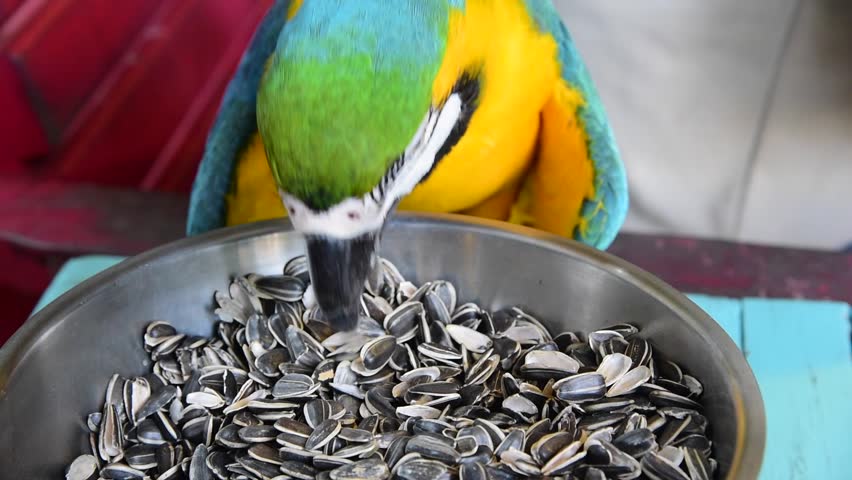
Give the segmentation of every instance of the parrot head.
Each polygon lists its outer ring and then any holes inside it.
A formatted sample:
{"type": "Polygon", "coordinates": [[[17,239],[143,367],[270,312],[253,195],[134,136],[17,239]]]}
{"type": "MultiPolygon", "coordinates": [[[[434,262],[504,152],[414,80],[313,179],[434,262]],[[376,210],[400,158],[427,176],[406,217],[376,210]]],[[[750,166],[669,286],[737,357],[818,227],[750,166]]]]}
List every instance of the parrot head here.
{"type": "Polygon", "coordinates": [[[461,75],[457,87],[444,98],[434,102],[432,89],[445,49],[452,0],[410,0],[395,2],[392,7],[383,1],[305,0],[283,29],[260,84],[257,102],[258,127],[275,181],[294,228],[305,235],[312,282],[318,303],[331,325],[338,330],[349,330],[356,326],[361,292],[375,260],[375,251],[385,222],[401,198],[427,177],[441,157],[450,151],[464,131],[479,85],[474,77],[461,75]]]}

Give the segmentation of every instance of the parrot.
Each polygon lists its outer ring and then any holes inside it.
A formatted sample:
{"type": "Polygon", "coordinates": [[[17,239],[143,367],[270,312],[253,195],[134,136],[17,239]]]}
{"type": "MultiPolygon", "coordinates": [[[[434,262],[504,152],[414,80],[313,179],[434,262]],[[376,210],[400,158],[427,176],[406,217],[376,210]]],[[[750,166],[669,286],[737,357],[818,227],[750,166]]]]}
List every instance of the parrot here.
{"type": "Polygon", "coordinates": [[[226,88],[207,141],[191,193],[187,232],[190,236],[221,227],[286,216],[304,237],[311,283],[318,306],[333,329],[343,331],[355,329],[364,284],[376,261],[382,230],[396,210],[455,213],[510,222],[573,239],[599,249],[607,249],[624,222],[628,206],[626,172],[607,116],[589,73],[551,0],[276,0],[262,19],[226,88]]]}

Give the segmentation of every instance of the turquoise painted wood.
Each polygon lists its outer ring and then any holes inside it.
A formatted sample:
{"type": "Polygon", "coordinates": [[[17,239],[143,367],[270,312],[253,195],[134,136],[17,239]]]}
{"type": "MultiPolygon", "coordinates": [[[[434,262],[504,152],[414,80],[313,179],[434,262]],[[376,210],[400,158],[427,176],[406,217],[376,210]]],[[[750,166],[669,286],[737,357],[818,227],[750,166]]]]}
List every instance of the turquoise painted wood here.
{"type": "Polygon", "coordinates": [[[850,306],[844,303],[754,299],[743,299],[744,346],[750,364],[756,376],[764,398],[767,417],[767,446],[761,480],[799,479],[842,480],[852,479],[852,362],[850,358],[850,306]]]}
{"type": "Polygon", "coordinates": [[[843,303],[780,299],[735,299],[696,295],[688,295],[722,326],[743,350],[756,377],[764,400],[767,419],[767,444],[760,480],[805,479],[852,479],[852,360],[850,345],[850,305],[843,303]]]}
{"type": "MultiPolygon", "coordinates": [[[[739,299],[690,294],[690,298],[716,320],[744,352],[757,378],[764,400],[767,417],[767,448],[760,480],[852,479],[852,352],[850,348],[850,306],[842,303],[776,299],[739,299]]],[[[39,304],[40,308],[81,281],[121,261],[121,257],[81,257],[68,262],[57,275],[39,304]]]]}
{"type": "Polygon", "coordinates": [[[719,324],[728,334],[737,346],[742,348],[742,301],[738,299],[722,297],[717,297],[700,294],[688,294],[687,296],[719,323],[719,324]]]}
{"type": "Polygon", "coordinates": [[[112,256],[89,255],[73,258],[67,261],[55,276],[35,307],[34,313],[38,311],[64,293],[83,281],[120,262],[126,257],[112,256]]]}

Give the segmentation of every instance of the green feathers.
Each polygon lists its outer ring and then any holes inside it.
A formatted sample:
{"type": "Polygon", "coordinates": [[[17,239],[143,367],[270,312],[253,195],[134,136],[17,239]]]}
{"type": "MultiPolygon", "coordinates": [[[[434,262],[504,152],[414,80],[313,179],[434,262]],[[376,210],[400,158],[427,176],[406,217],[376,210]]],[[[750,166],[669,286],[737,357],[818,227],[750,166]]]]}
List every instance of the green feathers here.
{"type": "Polygon", "coordinates": [[[258,125],[276,181],[280,188],[297,197],[314,209],[323,211],[348,197],[358,197],[370,191],[380,180],[391,163],[405,150],[430,106],[433,80],[438,70],[445,46],[450,5],[447,1],[408,0],[394,2],[392,10],[382,1],[306,0],[294,18],[285,25],[258,93],[257,113],[258,125]]]}

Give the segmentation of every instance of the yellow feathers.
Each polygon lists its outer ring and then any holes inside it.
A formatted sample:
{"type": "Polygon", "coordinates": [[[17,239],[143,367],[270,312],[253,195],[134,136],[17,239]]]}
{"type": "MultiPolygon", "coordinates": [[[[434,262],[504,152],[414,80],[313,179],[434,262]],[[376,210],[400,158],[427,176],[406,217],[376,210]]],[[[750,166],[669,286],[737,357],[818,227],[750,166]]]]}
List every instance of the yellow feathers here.
{"type": "Polygon", "coordinates": [[[291,1],[288,7],[287,14],[287,20],[292,19],[296,14],[302,5],[303,0],[291,0],[291,1]]]}
{"type": "MultiPolygon", "coordinates": [[[[587,138],[576,116],[577,108],[583,104],[583,97],[562,80],[555,40],[535,28],[521,0],[467,0],[466,10],[452,12],[445,58],[432,86],[435,104],[444,101],[462,73],[479,73],[482,80],[478,105],[465,134],[425,181],[400,203],[401,210],[456,212],[525,224],[567,237],[581,224],[580,211],[584,199],[593,198],[594,167],[588,156],[587,138]]],[[[255,136],[236,165],[234,191],[228,198],[227,223],[231,225],[285,216],[259,137],[255,136]]],[[[299,9],[300,1],[291,3],[290,17],[299,9]]]]}
{"type": "Polygon", "coordinates": [[[575,115],[576,110],[583,103],[579,93],[570,89],[561,80],[542,110],[542,126],[539,136],[540,142],[537,162],[532,173],[531,184],[531,205],[528,213],[534,220],[532,225],[537,228],[564,236],[572,236],[574,228],[578,225],[583,200],[594,197],[594,173],[592,163],[588,156],[587,138],[575,115]]]}
{"type": "Polygon", "coordinates": [[[465,134],[452,151],[441,161],[427,181],[420,185],[400,203],[400,208],[445,212],[469,209],[493,195],[507,184],[519,180],[524,174],[534,155],[541,108],[560,76],[556,60],[557,48],[552,38],[537,31],[520,1],[468,0],[464,13],[454,12],[451,18],[445,59],[434,82],[433,97],[437,103],[446,98],[462,72],[481,72],[482,81],[478,105],[465,134]]]}
{"type": "Polygon", "coordinates": [[[234,181],[232,192],[228,194],[227,203],[226,221],[227,225],[235,225],[270,219],[283,217],[286,213],[279,196],[267,160],[261,139],[259,134],[255,134],[239,159],[235,168],[234,181]]]}

